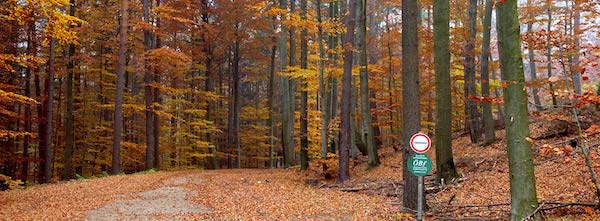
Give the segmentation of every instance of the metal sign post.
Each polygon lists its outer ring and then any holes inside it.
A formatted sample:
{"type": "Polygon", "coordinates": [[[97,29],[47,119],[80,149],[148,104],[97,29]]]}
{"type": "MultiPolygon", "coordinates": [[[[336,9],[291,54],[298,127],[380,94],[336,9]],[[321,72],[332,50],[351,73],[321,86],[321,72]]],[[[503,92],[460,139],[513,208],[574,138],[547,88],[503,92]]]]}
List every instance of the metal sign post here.
{"type": "Polygon", "coordinates": [[[423,183],[424,181],[423,176],[418,176],[418,204],[417,219],[418,221],[422,221],[423,219],[423,183]]]}
{"type": "Polygon", "coordinates": [[[423,190],[424,182],[423,176],[427,175],[431,171],[432,167],[432,162],[428,155],[422,154],[428,151],[431,146],[431,140],[426,134],[422,133],[417,133],[411,137],[410,144],[411,148],[416,154],[409,158],[407,165],[410,172],[414,175],[418,177],[418,189],[417,212],[417,221],[423,221],[423,190]]]}

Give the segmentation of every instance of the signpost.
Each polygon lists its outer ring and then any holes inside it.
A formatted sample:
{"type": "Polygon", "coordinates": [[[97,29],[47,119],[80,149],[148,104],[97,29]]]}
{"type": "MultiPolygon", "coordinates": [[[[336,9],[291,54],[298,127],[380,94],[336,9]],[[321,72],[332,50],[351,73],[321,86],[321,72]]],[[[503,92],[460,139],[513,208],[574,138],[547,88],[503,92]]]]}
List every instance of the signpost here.
{"type": "Polygon", "coordinates": [[[412,156],[408,159],[407,165],[409,172],[418,177],[418,201],[417,220],[422,221],[423,213],[423,176],[427,175],[431,171],[432,167],[432,162],[428,155],[422,154],[429,150],[431,146],[431,140],[426,134],[422,133],[416,133],[411,137],[410,142],[411,149],[417,153],[412,156]]]}

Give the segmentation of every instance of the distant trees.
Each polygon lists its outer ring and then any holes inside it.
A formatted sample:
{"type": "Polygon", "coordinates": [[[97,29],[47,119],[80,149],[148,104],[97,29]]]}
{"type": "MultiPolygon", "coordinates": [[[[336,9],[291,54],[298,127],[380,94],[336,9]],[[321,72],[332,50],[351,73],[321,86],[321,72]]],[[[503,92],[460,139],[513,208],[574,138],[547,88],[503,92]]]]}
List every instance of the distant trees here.
{"type": "MultiPolygon", "coordinates": [[[[119,9],[124,2],[88,1],[21,1],[11,0],[0,3],[0,46],[0,146],[0,163],[4,174],[32,181],[46,182],[55,177],[70,179],[77,175],[90,176],[109,171],[116,173],[148,169],[264,167],[320,166],[340,169],[340,181],[348,179],[352,161],[367,161],[370,169],[380,164],[378,152],[388,147],[409,157],[407,138],[419,130],[435,135],[438,180],[450,181],[457,176],[453,161],[451,133],[468,128],[475,143],[485,127],[485,144],[493,143],[495,118],[502,122],[501,102],[490,93],[504,87],[506,82],[494,78],[499,66],[493,58],[496,51],[491,23],[492,1],[486,1],[482,20],[477,17],[477,1],[449,2],[435,0],[431,17],[431,3],[405,0],[401,9],[396,2],[385,0],[363,1],[287,1],[228,0],[200,1],[144,0],[128,9],[119,9]],[[477,31],[483,30],[480,55],[477,31]]],[[[578,72],[581,77],[582,94],[590,88],[584,67],[592,65],[589,56],[576,56],[588,49],[585,41],[578,41],[581,33],[593,29],[590,25],[578,20],[594,14],[586,11],[591,1],[568,2],[578,11],[567,12],[562,5],[542,4],[536,0],[531,0],[532,13],[522,17],[530,27],[526,36],[531,74],[540,76],[529,83],[541,102],[534,101],[538,107],[553,96],[559,103],[567,84],[578,93],[578,72]],[[554,67],[561,61],[564,67],[554,67]]],[[[407,204],[414,195],[411,188],[417,179],[406,172],[407,204]]]]}

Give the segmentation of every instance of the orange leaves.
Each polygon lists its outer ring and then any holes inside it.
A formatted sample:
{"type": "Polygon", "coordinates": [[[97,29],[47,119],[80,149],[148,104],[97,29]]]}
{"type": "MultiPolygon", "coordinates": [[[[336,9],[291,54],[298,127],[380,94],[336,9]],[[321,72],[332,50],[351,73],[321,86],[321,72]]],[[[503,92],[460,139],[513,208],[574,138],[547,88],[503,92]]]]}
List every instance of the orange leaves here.
{"type": "Polygon", "coordinates": [[[598,125],[594,125],[596,124],[592,125],[587,129],[585,131],[588,133],[598,133],[596,132],[600,133],[600,126],[598,125]]]}
{"type": "Polygon", "coordinates": [[[554,147],[548,144],[544,144],[539,150],[540,155],[549,157],[550,156],[560,156],[564,155],[565,156],[569,156],[574,150],[574,148],[573,147],[569,145],[565,145],[561,147],[554,147]]]}
{"type": "Polygon", "coordinates": [[[468,99],[476,100],[474,101],[481,102],[494,103],[494,104],[498,103],[502,103],[503,101],[503,99],[499,97],[492,97],[476,96],[472,95],[468,97],[470,98],[468,99]]]}

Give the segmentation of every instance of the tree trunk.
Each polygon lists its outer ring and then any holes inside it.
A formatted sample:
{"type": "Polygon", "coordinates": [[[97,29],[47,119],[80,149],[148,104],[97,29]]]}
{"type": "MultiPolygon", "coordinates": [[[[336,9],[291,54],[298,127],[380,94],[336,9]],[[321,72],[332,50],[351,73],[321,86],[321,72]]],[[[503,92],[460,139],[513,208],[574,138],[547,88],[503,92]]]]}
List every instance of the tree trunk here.
{"type": "MultiPolygon", "coordinates": [[[[548,18],[547,29],[547,63],[547,72],[548,78],[552,77],[552,40],[551,36],[552,32],[551,33],[552,19],[552,1],[547,1],[548,6],[547,7],[548,18]]],[[[555,96],[554,90],[553,83],[549,81],[549,86],[550,92],[552,99],[552,107],[556,107],[557,103],[556,94],[555,96]]]]}
{"type": "Polygon", "coordinates": [[[235,147],[237,151],[237,165],[236,163],[237,168],[241,168],[241,153],[240,130],[240,113],[241,109],[240,90],[240,70],[239,66],[240,60],[240,46],[239,39],[236,39],[234,44],[233,73],[233,111],[234,141],[235,147]]]}
{"type": "MultiPolygon", "coordinates": [[[[282,96],[282,146],[284,158],[284,167],[287,168],[294,165],[294,151],[293,136],[291,128],[293,129],[293,120],[293,116],[291,119],[290,117],[293,113],[292,101],[293,95],[290,95],[292,85],[291,78],[283,76],[279,79],[281,80],[282,96]]],[[[287,47],[286,43],[288,32],[288,30],[283,23],[281,26],[280,47],[280,72],[285,72],[287,64],[287,47]]],[[[287,0],[280,0],[280,8],[287,9],[287,0]]],[[[286,19],[282,15],[282,20],[286,19]]]]}
{"type": "Polygon", "coordinates": [[[367,43],[366,12],[367,4],[366,0],[358,0],[359,7],[358,8],[358,18],[357,32],[358,42],[360,74],[360,85],[361,107],[361,115],[363,136],[365,140],[364,143],[365,143],[368,155],[368,169],[374,168],[380,164],[380,162],[375,142],[371,111],[370,93],[368,85],[369,78],[367,54],[367,43]]]}
{"type": "Polygon", "coordinates": [[[580,65],[579,61],[580,45],[580,22],[581,18],[580,13],[580,4],[578,0],[574,0],[572,7],[574,11],[573,38],[574,38],[574,52],[569,54],[572,58],[571,69],[574,87],[574,93],[581,95],[582,93],[582,74],[580,65]]]}
{"type": "MultiPolygon", "coordinates": [[[[529,50],[528,54],[529,64],[529,68],[531,81],[534,82],[537,77],[536,68],[534,48],[535,42],[529,40],[528,44],[529,50]]],[[[542,111],[542,108],[540,98],[538,94],[539,91],[537,85],[533,85],[532,90],[532,91],[534,98],[534,103],[536,107],[535,107],[537,111],[542,111]]],[[[532,32],[533,24],[533,20],[535,17],[532,12],[528,12],[529,14],[529,18],[530,20],[527,26],[527,32],[531,33],[532,32]]],[[[532,7],[533,5],[531,1],[533,0],[528,0],[527,5],[528,7],[532,7]]]]}
{"type": "MultiPolygon", "coordinates": [[[[29,149],[31,140],[31,136],[24,136],[23,153],[23,157],[24,159],[22,167],[22,180],[27,181],[29,177],[29,160],[30,158],[29,153],[29,149]]],[[[27,47],[28,53],[32,55],[37,53],[37,49],[36,32],[35,22],[32,21],[27,24],[28,36],[28,42],[27,47]]],[[[32,75],[36,76],[34,68],[30,67],[29,66],[25,78],[26,79],[25,86],[25,97],[31,97],[31,79],[32,75]]],[[[25,111],[25,125],[26,132],[32,132],[32,119],[31,106],[27,104],[25,111]]]]}
{"type": "MultiPolygon", "coordinates": [[[[483,36],[481,54],[481,88],[483,97],[490,97],[490,89],[489,82],[490,81],[489,72],[490,41],[491,21],[492,12],[493,8],[493,0],[486,0],[485,7],[484,19],[483,24],[483,36]]],[[[485,133],[485,139],[484,144],[487,145],[492,144],[495,140],[494,120],[492,113],[492,106],[491,102],[487,101],[482,101],[483,117],[483,121],[485,133]]]]}
{"type": "MultiPolygon", "coordinates": [[[[66,91],[66,97],[67,101],[66,103],[65,126],[65,138],[64,161],[64,168],[63,179],[68,179],[72,178],[72,166],[71,164],[73,155],[74,129],[74,118],[73,114],[74,110],[73,103],[73,89],[74,65],[74,61],[75,45],[70,43],[68,51],[68,56],[69,60],[67,64],[67,68],[66,91]]],[[[75,0],[70,0],[70,4],[69,15],[74,16],[75,14],[75,0]]]]}
{"type": "MultiPolygon", "coordinates": [[[[522,66],[523,64],[521,55],[519,25],[517,6],[517,1],[508,1],[496,5],[497,9],[497,20],[498,40],[500,56],[500,64],[503,82],[511,82],[504,90],[504,99],[506,106],[506,116],[505,120],[506,124],[507,141],[509,160],[509,165],[511,197],[511,220],[519,220],[525,218],[534,212],[538,206],[536,192],[534,170],[531,146],[532,144],[525,139],[530,136],[527,106],[527,96],[524,90],[525,80],[522,66]]],[[[541,218],[536,215],[536,219],[541,218]]]]}
{"type": "MultiPolygon", "coordinates": [[[[153,95],[152,82],[153,78],[152,74],[152,70],[149,58],[147,57],[144,60],[144,83],[145,119],[145,126],[146,148],[146,169],[150,169],[154,168],[155,140],[154,136],[154,132],[153,99],[153,95]]],[[[148,51],[153,48],[152,39],[153,39],[153,35],[150,30],[144,28],[143,33],[143,43],[145,47],[146,57],[148,55],[148,51]]],[[[151,0],[142,0],[143,15],[143,19],[146,24],[151,25],[150,16],[151,0]]]]}
{"type": "MultiPolygon", "coordinates": [[[[402,0],[402,80],[402,107],[402,115],[403,121],[402,140],[403,152],[402,156],[403,168],[406,168],[409,157],[414,154],[410,147],[410,137],[421,129],[420,120],[420,104],[419,81],[418,25],[419,13],[418,0],[402,0]]],[[[403,204],[406,212],[417,211],[417,205],[418,191],[417,193],[418,178],[410,173],[408,170],[403,170],[403,204]]]]}
{"type": "MultiPolygon", "coordinates": [[[[309,143],[308,138],[308,94],[307,90],[308,84],[306,79],[303,79],[303,88],[301,92],[301,109],[301,143],[300,154],[301,170],[307,170],[309,165],[308,147],[309,143]]],[[[303,28],[301,32],[301,56],[300,61],[302,69],[308,69],[308,40],[307,36],[308,34],[306,28],[303,28]]],[[[301,0],[301,18],[306,21],[307,5],[307,0],[301,0]]]]}
{"type": "MultiPolygon", "coordinates": [[[[152,137],[154,138],[154,143],[153,169],[160,169],[160,118],[158,112],[160,109],[161,100],[160,95],[160,90],[157,88],[155,88],[154,91],[153,103],[155,104],[153,114],[153,133],[152,137]]],[[[154,82],[159,85],[161,84],[160,73],[159,67],[154,67],[153,72],[154,82]]],[[[161,48],[161,40],[159,36],[154,36],[155,40],[153,48],[161,48]]],[[[156,21],[156,28],[160,30],[160,18],[161,17],[157,16],[156,21]]],[[[156,6],[159,7],[161,0],[156,0],[156,6]]]]}
{"type": "Polygon", "coordinates": [[[350,0],[348,12],[345,19],[346,31],[343,41],[344,55],[344,60],[342,80],[342,91],[340,133],[339,158],[337,183],[341,183],[349,179],[349,157],[352,140],[351,116],[352,82],[352,69],[353,53],[354,35],[356,12],[357,0],[350,0]]]}
{"type": "Polygon", "coordinates": [[[435,120],[436,168],[438,172],[436,178],[438,183],[450,182],[453,179],[458,177],[453,159],[452,146],[452,106],[451,87],[450,64],[449,39],[449,0],[436,0],[433,7],[434,29],[434,55],[435,77],[435,100],[436,108],[435,113],[436,115],[435,120]]]}
{"type": "Polygon", "coordinates": [[[328,94],[326,90],[325,84],[324,73],[325,52],[323,38],[323,26],[321,10],[321,0],[317,0],[317,9],[318,33],[317,39],[318,43],[319,54],[318,67],[319,89],[319,93],[321,112],[321,155],[322,159],[325,159],[327,154],[328,138],[327,136],[329,120],[329,109],[328,94]]]}
{"type": "Polygon", "coordinates": [[[46,86],[46,96],[44,112],[45,116],[45,122],[46,124],[44,128],[44,145],[40,147],[40,156],[42,159],[42,165],[39,171],[43,172],[43,182],[48,184],[51,180],[52,172],[52,161],[51,163],[52,155],[51,149],[52,145],[52,141],[53,123],[52,119],[53,115],[53,106],[54,84],[55,53],[55,43],[56,41],[54,37],[51,37],[50,42],[49,48],[48,71],[48,77],[45,82],[46,86]]]}
{"type": "Polygon", "coordinates": [[[467,119],[467,125],[472,143],[478,143],[481,135],[481,131],[480,118],[476,101],[469,97],[476,96],[476,87],[474,50],[474,46],[476,38],[477,24],[476,25],[477,7],[477,0],[469,0],[470,6],[467,12],[468,14],[468,34],[465,46],[464,55],[465,59],[464,68],[464,77],[465,87],[464,94],[466,102],[465,108],[467,119]]]}
{"type": "Polygon", "coordinates": [[[114,121],[113,125],[114,129],[112,153],[112,167],[111,174],[118,174],[122,171],[120,167],[121,161],[120,151],[121,147],[120,145],[121,141],[123,122],[123,111],[122,113],[124,83],[125,67],[127,44],[128,9],[128,0],[122,0],[121,5],[121,24],[119,38],[119,51],[116,90],[114,121]]]}
{"type": "MultiPolygon", "coordinates": [[[[270,69],[269,82],[269,90],[268,94],[269,98],[269,118],[268,122],[269,130],[269,160],[271,169],[275,168],[274,155],[274,151],[275,139],[274,141],[276,123],[275,122],[275,104],[274,100],[275,96],[275,61],[277,49],[276,43],[276,39],[273,40],[273,45],[271,48],[270,69]]],[[[275,30],[273,28],[273,33],[275,30]]]]}

